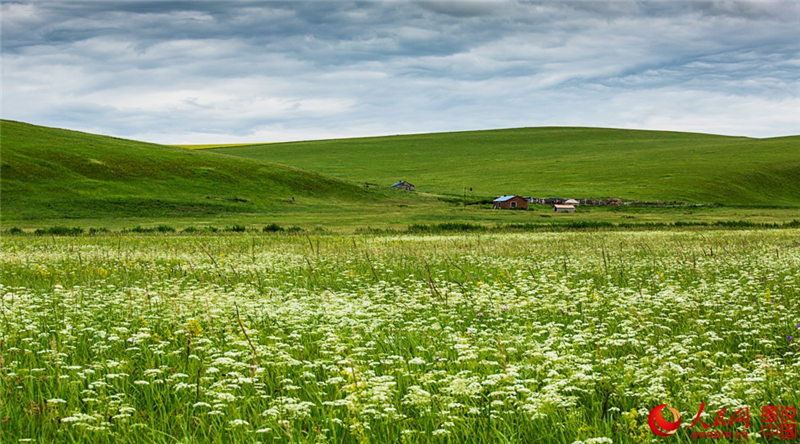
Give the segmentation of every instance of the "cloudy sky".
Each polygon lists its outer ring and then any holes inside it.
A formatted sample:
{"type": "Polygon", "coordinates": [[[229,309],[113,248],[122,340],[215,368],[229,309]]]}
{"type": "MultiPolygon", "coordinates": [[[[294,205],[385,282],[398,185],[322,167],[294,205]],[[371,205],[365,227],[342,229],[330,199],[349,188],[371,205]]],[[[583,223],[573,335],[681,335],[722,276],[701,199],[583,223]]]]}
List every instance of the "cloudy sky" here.
{"type": "Polygon", "coordinates": [[[800,2],[790,0],[746,2],[543,1],[220,2],[122,1],[2,1],[2,118],[164,143],[208,143],[291,140],[549,125],[665,129],[763,137],[800,134],[800,2]]]}

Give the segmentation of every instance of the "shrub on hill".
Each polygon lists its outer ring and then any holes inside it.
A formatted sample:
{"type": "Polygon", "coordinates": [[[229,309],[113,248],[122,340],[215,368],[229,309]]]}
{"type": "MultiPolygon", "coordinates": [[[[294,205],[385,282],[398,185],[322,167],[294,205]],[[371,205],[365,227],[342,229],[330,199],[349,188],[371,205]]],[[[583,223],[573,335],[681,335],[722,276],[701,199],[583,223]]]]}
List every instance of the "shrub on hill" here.
{"type": "Polygon", "coordinates": [[[275,223],[271,223],[263,227],[262,232],[279,232],[284,231],[284,228],[279,225],[275,223]]]}
{"type": "Polygon", "coordinates": [[[79,235],[84,233],[83,229],[79,227],[52,226],[52,227],[41,229],[43,228],[36,229],[34,232],[35,235],[63,235],[61,236],[79,235]]]}

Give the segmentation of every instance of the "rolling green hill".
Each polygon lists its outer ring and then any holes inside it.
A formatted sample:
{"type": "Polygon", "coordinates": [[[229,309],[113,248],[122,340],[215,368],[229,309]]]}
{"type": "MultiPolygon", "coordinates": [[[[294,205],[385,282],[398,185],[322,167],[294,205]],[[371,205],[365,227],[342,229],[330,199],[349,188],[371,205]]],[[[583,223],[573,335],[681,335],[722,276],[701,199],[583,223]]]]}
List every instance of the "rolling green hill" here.
{"type": "Polygon", "coordinates": [[[414,183],[419,191],[458,195],[467,187],[472,187],[474,199],[504,194],[589,198],[619,197],[628,200],[697,202],[742,206],[800,207],[800,137],[757,139],[688,133],[586,128],[524,128],[514,129],[282,143],[212,148],[214,152],[290,165],[315,171],[353,182],[369,182],[386,185],[402,179],[414,183]]]}
{"type": "Polygon", "coordinates": [[[37,227],[59,225],[126,227],[138,224],[217,225],[243,224],[259,226],[272,222],[309,228],[364,227],[453,222],[496,224],[583,220],[596,221],[650,222],[744,220],[779,223],[797,218],[800,205],[800,137],[753,139],[682,133],[572,128],[540,128],[317,141],[192,150],[0,120],[0,216],[4,226],[37,227]],[[492,211],[489,205],[463,205],[461,194],[464,186],[473,187],[465,202],[482,200],[503,193],[572,197],[619,197],[627,199],[723,203],[726,207],[695,209],[688,213],[683,209],[585,207],[575,214],[552,215],[548,207],[538,206],[527,212],[492,211]],[[388,185],[403,178],[417,185],[417,193],[388,190],[388,185]],[[364,189],[363,181],[380,185],[364,189]]]}
{"type": "Polygon", "coordinates": [[[362,188],[312,172],[256,160],[239,158],[210,152],[188,150],[3,120],[0,124],[0,200],[3,220],[64,219],[119,217],[192,217],[216,214],[241,213],[273,213],[285,211],[290,205],[294,212],[310,207],[319,208],[335,207],[342,204],[367,202],[371,194],[362,188]],[[297,202],[290,204],[286,200],[294,196],[297,202]]]}

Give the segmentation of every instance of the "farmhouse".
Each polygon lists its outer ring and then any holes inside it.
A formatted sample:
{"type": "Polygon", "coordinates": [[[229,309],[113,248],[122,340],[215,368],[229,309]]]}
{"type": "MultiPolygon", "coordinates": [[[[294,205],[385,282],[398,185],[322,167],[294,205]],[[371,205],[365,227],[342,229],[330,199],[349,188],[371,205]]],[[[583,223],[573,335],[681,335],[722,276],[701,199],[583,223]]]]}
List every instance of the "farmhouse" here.
{"type": "Polygon", "coordinates": [[[493,209],[515,209],[517,208],[526,209],[528,208],[528,201],[525,199],[517,195],[505,195],[495,198],[493,201],[493,209]]]}
{"type": "Polygon", "coordinates": [[[561,204],[554,204],[553,207],[553,211],[556,212],[575,212],[575,206],[573,205],[561,204]]]}
{"type": "Polygon", "coordinates": [[[409,191],[414,191],[416,187],[412,184],[406,181],[402,180],[392,185],[391,188],[408,190],[409,191]]]}

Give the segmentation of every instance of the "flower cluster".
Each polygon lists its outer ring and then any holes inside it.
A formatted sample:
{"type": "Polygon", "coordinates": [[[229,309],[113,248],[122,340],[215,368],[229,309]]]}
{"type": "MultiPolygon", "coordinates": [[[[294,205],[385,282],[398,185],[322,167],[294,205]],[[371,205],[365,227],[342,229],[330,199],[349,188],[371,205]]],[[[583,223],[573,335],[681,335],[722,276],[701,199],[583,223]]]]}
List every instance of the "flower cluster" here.
{"type": "Polygon", "coordinates": [[[221,236],[204,238],[139,236],[61,239],[52,246],[49,239],[21,238],[7,242],[2,257],[0,360],[5,440],[167,442],[178,440],[241,442],[268,441],[498,441],[502,439],[598,443],[647,435],[647,410],[666,401],[690,418],[702,400],[712,409],[757,406],[774,399],[800,405],[800,349],[793,339],[800,314],[800,251],[795,230],[757,232],[538,234],[444,236],[326,236],[311,242],[304,237],[221,236]]]}

